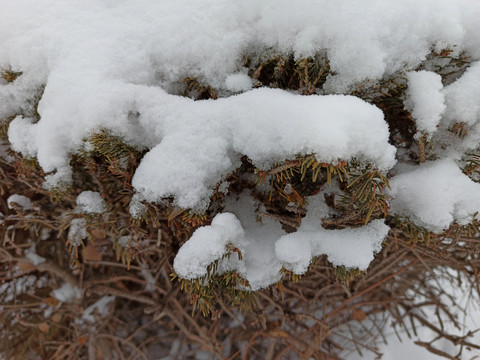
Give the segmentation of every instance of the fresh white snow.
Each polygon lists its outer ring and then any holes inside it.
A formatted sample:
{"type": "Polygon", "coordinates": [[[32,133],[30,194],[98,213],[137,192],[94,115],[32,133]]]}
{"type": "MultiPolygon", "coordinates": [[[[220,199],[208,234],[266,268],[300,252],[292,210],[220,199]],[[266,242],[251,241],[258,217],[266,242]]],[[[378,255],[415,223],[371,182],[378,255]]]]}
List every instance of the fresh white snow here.
{"type": "Polygon", "coordinates": [[[275,253],[277,257],[284,265],[288,269],[298,274],[302,274],[306,272],[311,261],[314,257],[326,254],[333,265],[366,270],[376,253],[381,250],[381,245],[388,233],[389,227],[385,225],[383,220],[374,220],[364,227],[335,230],[326,230],[322,227],[321,218],[326,216],[319,215],[327,213],[325,203],[322,194],[309,198],[306,217],[302,221],[301,225],[296,232],[281,237],[275,244],[275,253]]]}
{"type": "Polygon", "coordinates": [[[407,99],[405,103],[406,108],[411,111],[412,116],[416,121],[417,131],[428,134],[435,132],[445,109],[444,99],[445,95],[442,91],[443,88],[441,76],[433,72],[427,71],[419,71],[417,72],[411,72],[407,74],[408,84],[407,99]]]}
{"type": "Polygon", "coordinates": [[[85,309],[82,316],[82,320],[91,323],[95,323],[98,318],[102,318],[106,317],[109,313],[110,307],[109,305],[115,300],[115,296],[104,296],[96,302],[85,309]],[[96,314],[98,317],[97,319],[96,314]]]}
{"type": "MultiPolygon", "coordinates": [[[[372,81],[400,72],[406,73],[408,88],[404,104],[416,121],[418,131],[433,136],[435,141],[453,146],[440,154],[444,159],[423,166],[404,174],[400,171],[392,179],[392,210],[434,231],[442,231],[454,221],[466,224],[480,208],[475,192],[478,186],[465,177],[453,162],[466,149],[474,149],[480,140],[479,107],[480,3],[474,0],[370,1],[285,0],[241,1],[226,0],[143,1],[72,0],[67,3],[59,0],[15,1],[0,0],[3,10],[0,15],[0,68],[22,73],[13,83],[0,82],[0,118],[4,119],[22,113],[9,124],[8,136],[12,148],[27,157],[36,157],[47,175],[45,187],[60,187],[71,182],[70,154],[87,149],[85,140],[96,131],[106,129],[133,146],[148,150],[136,172],[132,183],[136,192],[130,205],[131,216],[139,218],[145,210],[144,202],[158,202],[172,196],[175,206],[205,210],[214,187],[239,165],[241,156],[247,155],[257,167],[266,169],[276,162],[302,154],[315,153],[320,162],[355,159],[368,162],[385,172],[395,165],[395,148],[388,143],[389,131],[380,109],[347,94],[363,81],[372,81]],[[276,89],[252,89],[256,85],[243,65],[246,58],[255,59],[290,54],[299,59],[320,54],[328,59],[331,71],[322,90],[308,97],[276,89]],[[473,63],[456,81],[444,87],[438,74],[431,71],[414,71],[430,54],[447,48],[468,55],[473,63]],[[196,78],[218,90],[221,99],[197,102],[178,95],[180,82],[186,77],[196,78]],[[446,128],[457,122],[464,122],[470,131],[463,142],[445,137],[446,128]],[[35,98],[41,95],[38,109],[34,109],[35,98]]],[[[276,269],[284,265],[301,274],[306,270],[311,257],[325,253],[334,264],[366,268],[387,232],[387,226],[377,220],[362,228],[328,231],[320,227],[319,220],[307,215],[298,231],[287,236],[271,218],[259,225],[249,209],[244,220],[237,202],[209,227],[198,230],[177,257],[177,264],[187,261],[188,246],[211,249],[192,263],[185,276],[200,276],[208,261],[223,256],[226,244],[240,246],[245,241],[245,268],[240,269],[260,288],[276,280],[276,269]],[[352,258],[338,246],[339,242],[349,243],[354,237],[356,253],[352,258]],[[274,269],[270,275],[256,276],[267,268],[274,269]],[[231,219],[228,227],[219,225],[226,219],[231,219]],[[252,250],[255,245],[264,247],[262,251],[252,250]]],[[[77,197],[78,210],[85,213],[103,213],[107,207],[98,193],[87,191],[77,197]]],[[[87,236],[85,219],[73,219],[69,233],[72,242],[78,243],[87,236]]],[[[28,208],[27,200],[16,199],[28,208]]]]}
{"type": "Polygon", "coordinates": [[[479,24],[480,4],[474,0],[442,1],[424,0],[420,2],[409,0],[390,2],[375,0],[359,3],[355,1],[242,1],[210,0],[206,2],[184,1],[175,2],[146,0],[140,5],[133,1],[72,0],[67,3],[56,0],[2,2],[4,11],[0,14],[0,67],[24,72],[15,83],[0,85],[0,117],[4,118],[15,114],[31,100],[35,89],[44,84],[45,88],[38,109],[40,121],[19,117],[12,124],[9,135],[13,148],[28,156],[36,156],[44,171],[51,172],[47,180],[48,187],[70,182],[69,154],[80,149],[85,138],[100,128],[108,129],[135,145],[153,149],[142,162],[134,181],[134,187],[150,201],[156,201],[165,196],[174,196],[181,207],[204,207],[211,187],[236,165],[237,153],[243,153],[255,143],[252,155],[260,164],[304,151],[316,151],[322,161],[361,155],[386,170],[393,165],[393,152],[386,140],[386,126],[380,124],[381,116],[360,101],[343,97],[300,99],[284,92],[264,89],[219,101],[197,103],[165,93],[175,92],[176,84],[187,76],[197,77],[227,94],[250,88],[241,65],[243,55],[257,56],[275,49],[279,54],[292,52],[298,58],[325,52],[335,75],[328,77],[325,92],[340,93],[362,80],[377,79],[400,70],[413,69],[426,58],[432,48],[456,47],[456,51],[466,51],[477,60],[480,56],[479,24]],[[298,139],[288,137],[296,132],[290,131],[293,121],[299,128],[298,139]],[[368,127],[376,130],[362,137],[368,127]],[[131,113],[140,116],[132,120],[131,113]]]}
{"type": "Polygon", "coordinates": [[[379,168],[388,169],[395,163],[395,148],[388,143],[388,128],[379,109],[355,97],[341,95],[319,96],[303,96],[291,94],[282,90],[262,88],[224,99],[199,102],[164,94],[172,110],[165,115],[162,141],[146,154],[136,172],[132,182],[137,191],[149,202],[159,202],[163,197],[174,196],[178,206],[186,208],[191,207],[199,209],[205,208],[212,193],[212,188],[238,165],[241,155],[247,155],[259,168],[267,168],[275,162],[294,157],[298,153],[316,153],[320,161],[327,162],[336,162],[339,158],[348,160],[354,157],[372,162],[379,168]]]}
{"type": "MultiPolygon", "coordinates": [[[[132,217],[139,218],[146,210],[145,202],[159,202],[172,196],[175,206],[201,211],[207,208],[214,188],[240,164],[240,158],[246,154],[258,168],[267,169],[276,162],[298,155],[314,153],[321,163],[355,159],[372,164],[385,173],[391,169],[391,213],[406,217],[430,231],[441,232],[454,222],[465,225],[480,213],[480,186],[463,174],[457,162],[465,152],[478,149],[480,142],[480,4],[479,0],[267,0],[143,1],[123,0],[0,0],[0,70],[23,72],[12,84],[0,79],[0,122],[13,117],[7,133],[11,148],[26,157],[35,157],[46,174],[46,188],[66,186],[71,180],[70,155],[88,149],[85,140],[103,128],[146,153],[132,180],[135,193],[129,206],[132,217]],[[389,142],[389,130],[380,109],[350,94],[360,84],[399,74],[406,77],[408,89],[403,103],[415,120],[419,136],[426,133],[436,144],[437,158],[419,166],[396,165],[396,150],[389,142]],[[328,58],[331,71],[322,89],[308,97],[277,89],[260,88],[249,76],[244,61],[292,54],[295,60],[317,55],[328,58]],[[430,69],[417,71],[430,54],[449,48],[455,55],[464,54],[473,63],[450,84],[430,69]],[[196,102],[179,95],[182,80],[189,76],[216,89],[221,99],[196,102]],[[452,134],[448,129],[462,122],[468,133],[462,138],[452,134]]],[[[306,272],[312,258],[325,253],[334,265],[366,269],[389,230],[381,219],[355,229],[324,230],[320,220],[331,215],[320,194],[309,199],[306,216],[297,231],[286,235],[278,221],[265,217],[259,222],[255,211],[260,207],[247,192],[237,198],[227,197],[224,210],[207,226],[199,228],[181,248],[174,262],[175,271],[187,280],[204,276],[208,265],[222,258],[232,246],[243,252],[242,262],[236,256],[220,261],[220,271],[236,270],[249,281],[253,291],[279,281],[282,266],[299,274],[306,272]]],[[[86,191],[77,196],[77,211],[88,214],[103,213],[108,208],[98,192],[86,191]]],[[[75,247],[88,236],[85,218],[72,219],[68,237],[75,247]]],[[[114,297],[105,297],[84,313],[87,321],[95,308],[103,315],[114,297]]],[[[66,285],[53,293],[62,302],[81,296],[66,285]]],[[[15,194],[7,199],[27,210],[34,208],[29,198],[15,194]]],[[[131,237],[122,237],[117,243],[127,245],[131,237]]],[[[228,183],[220,187],[227,192],[228,183]]]]}
{"type": "Polygon", "coordinates": [[[326,254],[330,262],[336,266],[343,266],[350,268],[366,269],[376,253],[381,249],[381,244],[390,229],[382,220],[374,220],[366,226],[354,229],[345,229],[336,231],[322,229],[320,219],[329,213],[324,208],[323,194],[309,198],[308,212],[297,232],[285,234],[278,222],[269,218],[263,218],[261,223],[257,221],[255,212],[256,206],[247,191],[236,200],[228,198],[226,207],[230,212],[219,213],[213,220],[211,225],[202,227],[195,231],[191,238],[181,247],[174,261],[174,269],[179,276],[186,279],[195,279],[207,275],[207,266],[223,257],[234,248],[240,249],[244,260],[240,261],[234,253],[230,259],[224,259],[219,266],[220,271],[236,270],[249,281],[252,290],[263,288],[280,280],[280,271],[282,267],[299,274],[305,273],[313,257],[326,254]]]}
{"type": "Polygon", "coordinates": [[[450,123],[463,122],[469,125],[477,124],[480,120],[480,62],[478,61],[469,67],[459,79],[444,89],[446,106],[445,120],[450,123]]]}
{"type": "Polygon", "coordinates": [[[431,231],[442,232],[454,221],[463,225],[470,223],[480,212],[480,184],[474,182],[464,174],[452,160],[439,160],[433,162],[429,162],[392,178],[390,183],[394,199],[391,204],[391,212],[398,215],[407,216],[419,225],[431,231]]]}

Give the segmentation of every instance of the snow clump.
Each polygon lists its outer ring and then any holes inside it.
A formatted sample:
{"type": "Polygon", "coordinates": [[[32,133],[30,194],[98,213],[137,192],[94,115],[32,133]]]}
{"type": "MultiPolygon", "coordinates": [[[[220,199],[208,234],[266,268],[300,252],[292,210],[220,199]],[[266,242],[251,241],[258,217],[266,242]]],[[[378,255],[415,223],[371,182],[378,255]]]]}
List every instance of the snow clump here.
{"type": "Polygon", "coordinates": [[[12,204],[15,204],[21,207],[23,211],[27,211],[33,209],[33,205],[31,201],[28,197],[21,195],[17,194],[13,194],[9,196],[7,200],[7,204],[9,209],[13,209],[14,208],[12,204]]]}
{"type": "Polygon", "coordinates": [[[101,196],[98,192],[88,191],[82,191],[77,197],[76,202],[78,210],[83,213],[92,214],[101,214],[106,211],[107,208],[105,203],[101,196]]]}
{"type": "Polygon", "coordinates": [[[411,113],[416,122],[417,131],[429,134],[435,132],[445,109],[444,99],[445,94],[441,91],[443,88],[441,76],[433,72],[425,71],[420,71],[416,72],[411,72],[407,74],[408,84],[407,99],[405,102],[405,106],[411,113]]]}
{"type": "Polygon", "coordinates": [[[453,221],[463,225],[470,223],[475,218],[479,220],[478,214],[480,210],[480,184],[474,182],[464,174],[452,160],[440,160],[429,162],[394,177],[390,182],[394,199],[391,204],[392,213],[402,216],[407,216],[417,224],[431,231],[439,233],[448,228],[453,221]]]}
{"type": "Polygon", "coordinates": [[[323,194],[309,198],[308,213],[297,232],[286,234],[278,222],[265,217],[260,224],[256,219],[255,205],[248,193],[244,192],[238,200],[227,199],[227,209],[235,213],[219,213],[213,220],[211,225],[198,228],[192,236],[180,249],[174,261],[174,269],[179,276],[185,279],[201,278],[207,274],[207,266],[220,259],[219,273],[232,270],[238,271],[250,283],[250,290],[257,290],[268,286],[280,280],[281,276],[280,270],[284,267],[298,274],[305,273],[313,257],[325,254],[333,265],[365,270],[373,259],[375,253],[381,249],[381,244],[390,229],[382,220],[375,220],[366,226],[355,229],[346,229],[338,231],[326,230],[322,228],[319,216],[328,216],[328,210],[323,200],[323,194]],[[241,251],[243,260],[235,256],[223,259],[229,250],[228,245],[241,251]]]}

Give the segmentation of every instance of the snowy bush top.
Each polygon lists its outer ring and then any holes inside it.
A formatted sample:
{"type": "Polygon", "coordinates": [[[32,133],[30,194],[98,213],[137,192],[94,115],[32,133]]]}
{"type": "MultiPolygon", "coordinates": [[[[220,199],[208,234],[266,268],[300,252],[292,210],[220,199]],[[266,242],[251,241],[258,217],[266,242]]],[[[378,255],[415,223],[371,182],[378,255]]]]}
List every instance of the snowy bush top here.
{"type": "MultiPolygon", "coordinates": [[[[389,143],[389,128],[380,109],[354,96],[357,85],[397,76],[407,83],[405,106],[415,121],[418,139],[438,141],[445,145],[438,153],[439,162],[412,169],[398,165],[392,173],[392,209],[397,215],[407,216],[432,231],[443,231],[453,220],[463,224],[473,219],[480,209],[478,196],[467,196],[479,187],[461,172],[455,162],[467,151],[478,147],[480,139],[480,3],[476,0],[367,0],[269,0],[145,1],[117,0],[0,0],[0,69],[21,73],[15,81],[0,80],[0,121],[10,120],[8,136],[12,148],[27,157],[35,157],[46,174],[46,187],[56,187],[71,182],[70,155],[88,150],[87,138],[104,129],[134,147],[146,151],[132,181],[136,193],[130,213],[138,215],[143,208],[142,201],[157,202],[170,196],[178,207],[206,210],[214,187],[237,167],[245,154],[257,168],[267,169],[280,161],[314,153],[319,162],[334,163],[340,159],[364,162],[386,173],[403,153],[389,143]],[[328,59],[329,73],[322,87],[309,97],[277,89],[253,89],[258,84],[249,75],[245,59],[267,57],[278,54],[300,60],[319,55],[328,59]],[[436,63],[417,71],[431,53],[446,49],[452,54],[468,54],[471,66],[447,82],[436,72],[436,63]],[[178,96],[181,80],[193,77],[217,90],[220,100],[198,101],[178,96]],[[446,133],[457,122],[469,127],[469,134],[460,140],[446,133]],[[439,203],[436,199],[448,193],[439,203]]],[[[296,233],[286,234],[273,219],[258,225],[251,210],[239,211],[251,205],[227,205],[224,214],[218,214],[211,226],[198,230],[177,256],[176,270],[187,278],[202,276],[207,263],[222,257],[228,244],[245,248],[246,261],[224,266],[241,271],[255,289],[276,282],[281,266],[302,274],[313,256],[326,253],[335,265],[366,268],[389,228],[377,219],[362,228],[327,231],[317,224],[321,217],[307,216],[296,233]],[[352,257],[339,249],[351,246],[355,238],[358,252],[352,257]],[[193,260],[197,248],[208,245],[209,252],[193,260]]],[[[103,212],[105,207],[99,194],[82,192],[77,203],[87,213],[103,212]]],[[[70,230],[71,238],[85,238],[84,225],[79,219],[70,230]]],[[[322,198],[311,200],[309,211],[322,206],[322,198]]]]}
{"type": "MultiPolygon", "coordinates": [[[[351,85],[366,79],[377,79],[408,67],[412,69],[425,59],[433,47],[438,50],[449,46],[479,59],[478,21],[480,6],[476,1],[313,1],[210,1],[206,2],[184,1],[91,1],[19,1],[5,3],[0,18],[0,68],[24,72],[17,82],[0,86],[0,116],[4,118],[21,112],[39,86],[46,85],[38,109],[41,120],[34,124],[32,119],[16,118],[8,134],[14,148],[27,156],[36,156],[46,172],[58,172],[50,177],[51,185],[69,180],[68,154],[78,151],[84,139],[100,127],[110,129],[135,145],[156,149],[144,160],[134,184],[150,200],[169,195],[178,196],[181,206],[192,206],[205,195],[205,189],[232,167],[232,152],[251,147],[244,142],[246,136],[256,136],[258,149],[254,152],[258,160],[277,159],[297,152],[318,150],[318,155],[327,160],[361,154],[372,158],[385,168],[393,164],[383,126],[379,124],[379,116],[348,99],[335,99],[336,105],[323,105],[334,100],[295,99],[279,92],[260,92],[226,100],[219,104],[192,104],[187,100],[168,96],[165,92],[174,92],[176,84],[186,76],[198,77],[227,94],[249,89],[241,63],[243,56],[265,50],[294,54],[298,58],[326,52],[333,74],[327,80],[323,91],[342,94],[351,85]],[[207,173],[180,180],[180,187],[196,187],[186,195],[178,189],[152,184],[160,172],[163,177],[173,177],[193,163],[207,173]],[[269,146],[273,141],[283,145],[284,136],[297,121],[302,129],[314,138],[304,142],[294,139],[277,152],[269,146]],[[373,123],[358,126],[375,128],[368,139],[360,136],[354,142],[344,128],[366,121],[373,123]],[[160,152],[166,158],[175,153],[185,153],[185,158],[162,163],[162,171],[157,170],[161,160],[154,160],[160,152]],[[276,122],[277,133],[267,136],[276,122]],[[326,138],[332,139],[322,147],[317,146],[326,138]],[[343,149],[331,148],[334,142],[343,149]],[[319,131],[320,141],[314,137],[319,131]],[[383,146],[373,146],[383,141],[383,146]]],[[[469,120],[476,114],[465,114],[469,120]]]]}

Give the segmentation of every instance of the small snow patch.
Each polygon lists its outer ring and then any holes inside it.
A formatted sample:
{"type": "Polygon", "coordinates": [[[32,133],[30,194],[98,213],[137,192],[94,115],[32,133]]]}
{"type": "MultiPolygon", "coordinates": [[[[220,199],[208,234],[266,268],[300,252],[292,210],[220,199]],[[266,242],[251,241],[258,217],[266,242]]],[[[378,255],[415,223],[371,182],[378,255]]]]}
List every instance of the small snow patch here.
{"type": "Polygon", "coordinates": [[[98,192],[88,191],[83,191],[78,195],[76,200],[77,206],[80,212],[90,214],[100,214],[106,211],[107,208],[105,203],[101,196],[98,192]]]}
{"type": "Polygon", "coordinates": [[[33,205],[31,201],[28,197],[21,195],[17,194],[13,194],[7,199],[8,209],[13,209],[12,203],[17,205],[19,206],[25,211],[33,209],[33,205]]]}
{"type": "Polygon", "coordinates": [[[82,292],[79,288],[75,287],[73,287],[68,283],[64,283],[61,287],[52,291],[52,296],[54,297],[61,302],[73,302],[82,298],[82,292]]]}

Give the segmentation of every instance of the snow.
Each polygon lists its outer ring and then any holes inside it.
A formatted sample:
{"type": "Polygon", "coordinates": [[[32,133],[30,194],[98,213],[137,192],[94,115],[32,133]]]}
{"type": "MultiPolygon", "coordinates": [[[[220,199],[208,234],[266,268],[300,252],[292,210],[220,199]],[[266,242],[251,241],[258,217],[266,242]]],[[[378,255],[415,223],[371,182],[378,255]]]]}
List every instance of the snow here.
{"type": "Polygon", "coordinates": [[[29,118],[24,118],[21,116],[17,116],[10,124],[8,130],[8,134],[9,140],[11,144],[12,149],[18,152],[22,153],[23,156],[28,157],[35,157],[37,152],[35,148],[35,130],[36,126],[33,124],[33,120],[29,118]]]}
{"type": "Polygon", "coordinates": [[[411,72],[407,74],[408,85],[407,96],[405,103],[405,107],[411,111],[412,116],[416,121],[417,132],[431,134],[435,132],[440,121],[442,114],[445,110],[444,98],[445,94],[441,91],[443,88],[441,76],[433,72],[427,71],[419,71],[417,72],[411,72]]]}
{"type": "Polygon", "coordinates": [[[285,267],[297,274],[302,274],[306,272],[311,261],[314,257],[324,254],[328,255],[328,260],[335,266],[344,266],[348,268],[357,268],[365,271],[376,253],[381,250],[381,245],[388,233],[389,227],[385,225],[383,220],[374,220],[367,225],[357,228],[351,228],[336,230],[325,230],[321,225],[319,214],[326,213],[326,206],[323,200],[323,194],[320,196],[310,197],[306,217],[302,220],[302,224],[296,232],[281,237],[275,244],[275,254],[285,267]]]}
{"type": "Polygon", "coordinates": [[[142,266],[141,274],[144,278],[146,282],[145,290],[151,292],[155,291],[156,289],[156,281],[152,273],[147,267],[146,265],[142,264],[141,268],[142,266]]]}
{"type": "Polygon", "coordinates": [[[225,81],[225,87],[230,91],[235,92],[239,92],[246,91],[251,89],[253,85],[252,80],[248,75],[248,74],[241,73],[237,73],[237,74],[228,75],[225,81]]]}
{"type": "MultiPolygon", "coordinates": [[[[16,297],[22,294],[26,293],[30,294],[34,293],[35,286],[40,287],[39,279],[36,276],[30,275],[28,276],[23,276],[13,280],[3,282],[0,286],[0,294],[2,294],[2,303],[6,304],[16,299],[16,297]]],[[[3,310],[1,304],[0,305],[0,310],[3,310]]]]}
{"type": "Polygon", "coordinates": [[[67,303],[76,301],[82,298],[82,292],[79,288],[75,287],[72,287],[69,283],[65,282],[61,287],[52,291],[52,296],[61,302],[65,302],[67,303]]]}
{"type": "Polygon", "coordinates": [[[167,93],[175,93],[181,80],[187,76],[195,77],[219,90],[226,96],[252,87],[242,65],[244,57],[293,53],[296,59],[322,53],[328,57],[332,73],[324,87],[324,93],[343,93],[360,81],[377,79],[404,69],[414,69],[434,49],[450,46],[465,51],[475,59],[480,57],[480,40],[477,35],[480,4],[474,0],[442,1],[435,0],[386,2],[375,0],[360,3],[350,0],[336,1],[271,0],[261,2],[224,0],[165,2],[145,0],[140,7],[135,1],[112,2],[97,0],[61,2],[57,0],[28,1],[19,0],[6,4],[0,18],[0,68],[24,72],[14,83],[0,84],[0,119],[24,112],[26,117],[16,117],[9,135],[12,146],[26,156],[36,156],[45,172],[57,172],[49,175],[47,185],[51,187],[70,182],[71,175],[68,156],[81,148],[84,139],[100,128],[108,129],[134,145],[151,149],[135,176],[134,187],[149,201],[158,201],[161,197],[174,196],[181,207],[205,207],[211,188],[238,163],[238,156],[254,145],[252,152],[258,165],[303,151],[314,151],[324,161],[361,156],[386,170],[393,165],[394,150],[387,144],[386,125],[381,125],[381,115],[358,100],[345,97],[324,99],[318,96],[305,99],[279,91],[256,90],[215,102],[196,103],[167,93]],[[29,103],[43,83],[45,87],[38,109],[40,120],[32,120],[32,109],[20,109],[29,103]],[[289,139],[292,121],[298,122],[302,139],[289,139]],[[131,113],[139,113],[138,119],[132,120],[131,113]],[[272,126],[280,131],[270,134],[272,126]],[[277,152],[271,145],[281,145],[277,152]],[[373,127],[379,131],[365,133],[373,127]]]}
{"type": "MultiPolygon", "coordinates": [[[[6,118],[21,113],[29,114],[29,116],[34,114],[34,109],[32,105],[35,96],[43,81],[36,78],[36,74],[25,74],[25,75],[18,77],[15,83],[7,83],[6,81],[2,84],[3,79],[0,79],[0,99],[4,99],[6,101],[0,101],[0,118],[6,118]]],[[[0,68],[2,68],[1,64],[0,68]]]]}
{"type": "Polygon", "coordinates": [[[83,191],[77,196],[76,203],[78,208],[80,212],[91,214],[101,214],[106,211],[106,205],[100,194],[101,193],[90,191],[83,191]]]}
{"type": "Polygon", "coordinates": [[[278,222],[269,218],[263,218],[261,223],[256,220],[255,205],[247,191],[236,200],[228,198],[226,208],[233,213],[226,212],[216,215],[211,225],[198,228],[192,236],[180,249],[174,261],[174,269],[180,277],[187,279],[201,278],[207,275],[207,266],[217,260],[221,260],[228,252],[228,245],[241,251],[243,258],[242,262],[235,256],[220,262],[219,271],[236,270],[249,281],[252,290],[264,288],[280,280],[280,269],[284,267],[298,274],[303,274],[314,257],[325,254],[333,265],[365,270],[373,259],[375,253],[381,249],[381,244],[390,229],[382,220],[374,220],[366,226],[354,229],[344,229],[339,231],[323,230],[320,215],[327,215],[326,206],[323,200],[323,194],[310,198],[308,212],[297,232],[285,234],[278,222]]]}
{"type": "Polygon", "coordinates": [[[447,105],[445,117],[446,122],[452,124],[458,122],[463,122],[469,125],[472,125],[480,121],[480,103],[478,99],[480,99],[480,62],[476,62],[470,66],[460,78],[448,86],[444,88],[446,106],[447,105]]]}
{"type": "MultiPolygon", "coordinates": [[[[0,79],[0,123],[13,117],[7,132],[11,148],[28,158],[36,158],[46,174],[45,188],[60,188],[72,182],[71,155],[86,149],[85,140],[103,128],[138,149],[147,151],[133,177],[134,194],[129,207],[131,217],[140,218],[147,210],[145,202],[161,203],[171,197],[175,207],[205,211],[215,188],[226,195],[229,185],[224,178],[238,167],[245,154],[259,170],[289,158],[314,153],[319,161],[335,163],[340,159],[367,162],[391,176],[391,214],[407,217],[419,226],[440,233],[456,222],[465,226],[480,213],[480,186],[464,175],[456,162],[466,150],[477,150],[480,142],[480,4],[479,0],[367,0],[271,0],[141,1],[141,5],[132,0],[36,0],[0,0],[0,69],[23,73],[12,83],[0,79]],[[406,77],[408,85],[404,105],[415,121],[419,137],[426,133],[437,145],[436,160],[413,166],[396,165],[396,148],[389,143],[389,128],[380,109],[350,94],[359,87],[392,76],[406,77]],[[327,59],[331,70],[323,87],[310,97],[278,89],[258,88],[245,63],[292,54],[295,61],[315,55],[327,59]],[[436,73],[434,65],[420,66],[433,53],[448,48],[471,59],[472,64],[451,83],[436,73]],[[189,77],[216,90],[221,99],[197,101],[180,96],[182,80],[189,77]],[[469,132],[463,139],[447,130],[462,121],[469,132]]],[[[252,290],[263,288],[280,280],[282,267],[303,275],[314,257],[325,254],[333,265],[366,269],[390,230],[381,219],[357,228],[324,230],[320,220],[332,216],[321,193],[308,199],[307,214],[296,232],[286,234],[278,221],[264,216],[259,223],[257,213],[266,211],[247,193],[226,198],[223,212],[216,215],[210,225],[199,228],[181,248],[174,261],[175,272],[187,280],[206,276],[208,264],[219,260],[219,271],[237,271],[249,281],[252,290]],[[221,260],[233,247],[242,252],[243,260],[236,256],[221,260]]],[[[77,196],[77,214],[102,214],[108,209],[99,192],[85,191],[77,196]]],[[[68,235],[70,244],[77,246],[88,236],[85,218],[72,219],[68,235]]],[[[92,322],[94,310],[104,317],[114,297],[104,297],[85,311],[84,320],[92,322]]],[[[61,301],[70,301],[82,294],[67,283],[53,293],[61,301]]],[[[15,203],[25,210],[34,209],[29,198],[16,194],[9,196],[7,204],[15,203]]],[[[134,241],[130,236],[118,238],[118,245],[127,246],[134,241]]],[[[33,252],[26,254],[33,263],[43,261],[33,252]]],[[[151,287],[151,274],[145,270],[144,275],[151,287]]],[[[1,146],[0,157],[9,159],[1,146]]]]}
{"type": "Polygon", "coordinates": [[[96,313],[101,318],[106,317],[109,313],[110,304],[115,301],[115,296],[104,296],[96,302],[85,309],[82,316],[82,320],[91,323],[93,323],[97,320],[94,314],[96,313]]]}
{"type": "Polygon", "coordinates": [[[34,266],[35,266],[46,261],[46,259],[40,256],[36,253],[35,248],[33,245],[31,248],[26,251],[26,258],[30,260],[34,266]]]}
{"type": "Polygon", "coordinates": [[[248,192],[244,192],[238,199],[228,198],[225,208],[226,212],[218,214],[213,220],[211,225],[202,227],[196,230],[192,236],[180,249],[174,261],[174,271],[183,278],[194,279],[207,275],[207,266],[216,260],[220,260],[228,252],[227,245],[240,250],[244,261],[239,260],[235,254],[228,259],[221,261],[219,265],[219,273],[232,270],[238,271],[242,276],[248,280],[252,290],[261,289],[281,279],[281,265],[274,253],[275,242],[284,232],[278,222],[268,218],[263,219],[262,223],[257,222],[255,211],[256,205],[248,192]]]}
{"type": "Polygon", "coordinates": [[[235,96],[214,101],[194,102],[190,100],[167,95],[171,107],[177,101],[177,106],[165,119],[163,140],[143,157],[132,181],[133,186],[147,201],[156,202],[168,196],[174,196],[178,206],[184,208],[192,207],[201,210],[205,208],[212,193],[212,188],[239,164],[240,154],[247,155],[257,167],[267,168],[277,161],[293,157],[298,153],[316,153],[320,161],[335,162],[340,158],[347,160],[353,158],[364,159],[383,169],[389,169],[395,162],[395,148],[388,144],[388,128],[379,109],[355,97],[341,95],[319,96],[300,96],[276,89],[255,89],[235,96]]]}
{"type": "Polygon", "coordinates": [[[117,244],[122,247],[127,248],[131,245],[132,245],[136,242],[131,238],[133,237],[129,236],[125,235],[127,236],[122,236],[117,239],[117,244]]]}
{"type": "Polygon", "coordinates": [[[131,201],[129,205],[129,212],[132,217],[132,218],[137,219],[141,217],[145,213],[147,209],[145,204],[142,203],[143,198],[139,193],[133,195],[131,201]]]}
{"type": "Polygon", "coordinates": [[[12,203],[17,205],[21,207],[23,211],[27,211],[33,209],[33,205],[30,199],[27,197],[23,195],[15,194],[13,194],[9,196],[7,200],[7,204],[9,209],[13,209],[12,203]]]}
{"type": "Polygon", "coordinates": [[[474,182],[464,175],[453,160],[444,159],[432,162],[428,162],[411,170],[393,177],[390,182],[392,195],[394,199],[391,203],[391,213],[408,217],[418,225],[432,231],[440,233],[447,228],[454,221],[462,225],[468,225],[480,211],[480,184],[474,182]]]}
{"type": "Polygon", "coordinates": [[[68,239],[70,244],[74,246],[79,246],[82,242],[83,240],[87,238],[88,234],[86,229],[87,223],[86,219],[82,218],[76,218],[71,220],[68,235],[68,239]]]}
{"type": "Polygon", "coordinates": [[[216,216],[213,220],[211,225],[203,227],[195,231],[192,237],[182,246],[174,260],[174,268],[178,275],[186,279],[192,279],[202,277],[207,275],[207,266],[211,264],[214,260],[220,259],[228,253],[227,245],[231,245],[244,251],[245,246],[243,241],[244,233],[243,229],[238,219],[232,213],[223,213],[216,216]]]}
{"type": "MultiPolygon", "coordinates": [[[[442,323],[439,323],[435,306],[421,306],[426,318],[433,319],[432,323],[439,328],[443,329],[445,333],[449,333],[455,336],[464,336],[470,331],[480,328],[480,305],[477,297],[470,297],[469,281],[467,280],[460,285],[439,275],[434,281],[445,291],[442,300],[450,310],[458,308],[457,321],[462,325],[460,329],[454,326],[451,319],[447,319],[442,316],[442,323]]],[[[402,360],[407,358],[427,360],[438,360],[440,357],[415,344],[414,341],[431,341],[438,335],[426,327],[421,326],[417,323],[416,332],[409,328],[411,339],[397,324],[397,331],[393,330],[394,319],[390,319],[389,326],[385,326],[384,333],[386,342],[378,339],[372,343],[363,343],[366,345],[375,347],[383,355],[381,360],[402,360]]],[[[438,339],[432,343],[434,347],[454,357],[458,354],[459,347],[455,347],[451,342],[445,339],[438,339]]],[[[479,350],[464,346],[460,359],[476,359],[480,354],[479,350]]],[[[360,357],[357,352],[352,352],[349,356],[345,356],[345,360],[354,360],[358,359],[371,360],[378,359],[375,355],[368,353],[360,357]]],[[[466,340],[473,344],[480,344],[480,336],[479,332],[475,332],[466,340]]],[[[425,303],[426,299],[417,295],[414,301],[418,304],[425,303]]],[[[373,331],[376,327],[372,324],[370,327],[373,331]]]]}

